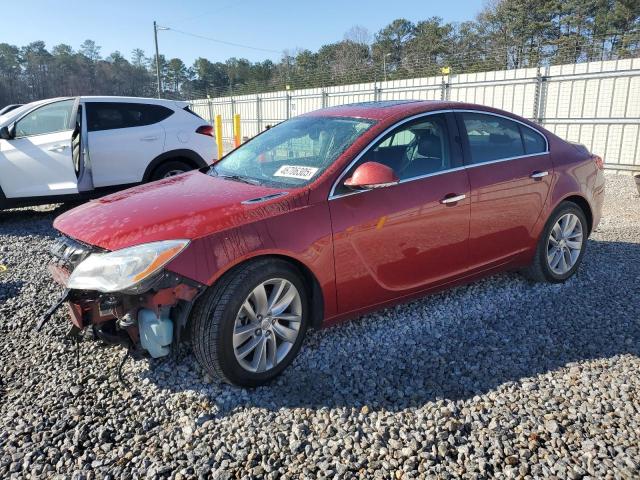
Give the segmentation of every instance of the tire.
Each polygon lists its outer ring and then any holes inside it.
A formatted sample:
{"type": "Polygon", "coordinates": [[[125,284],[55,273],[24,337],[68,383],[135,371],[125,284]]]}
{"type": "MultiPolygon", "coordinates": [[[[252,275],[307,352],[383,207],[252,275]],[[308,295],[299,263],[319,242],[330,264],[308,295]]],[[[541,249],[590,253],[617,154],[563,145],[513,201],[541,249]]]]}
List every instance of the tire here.
{"type": "MultiPolygon", "coordinates": [[[[523,271],[524,275],[532,281],[539,282],[562,283],[575,274],[581,262],[586,250],[589,229],[586,217],[582,209],[576,204],[566,200],[560,204],[550,216],[539,238],[532,264],[523,271]],[[565,251],[558,247],[559,251],[571,253],[561,253],[562,258],[554,256],[553,251],[555,240],[555,231],[554,239],[550,240],[555,226],[562,219],[570,218],[575,215],[582,235],[579,237],[580,249],[574,259],[574,252],[568,245],[575,246],[577,237],[575,236],[560,242],[565,251]],[[555,260],[560,260],[560,265],[554,269],[553,265],[555,260]],[[562,262],[569,268],[563,271],[562,262]]],[[[577,222],[575,228],[579,228],[577,222]]]]}
{"type": "Polygon", "coordinates": [[[187,172],[193,169],[191,165],[183,161],[179,160],[168,160],[156,168],[151,176],[150,181],[154,181],[187,172]]]}
{"type": "MultiPolygon", "coordinates": [[[[197,360],[209,374],[231,384],[247,387],[254,387],[266,384],[279,375],[292,361],[299,351],[308,326],[309,312],[307,291],[297,269],[285,261],[277,259],[263,259],[244,264],[227,273],[198,299],[191,316],[190,327],[191,343],[197,360]],[[267,284],[265,300],[269,300],[281,279],[286,286],[282,290],[284,296],[290,292],[298,294],[298,299],[291,302],[290,310],[299,313],[299,321],[273,319],[268,314],[256,323],[255,318],[260,318],[259,310],[254,293],[264,283],[275,282],[273,286],[267,284]],[[246,351],[256,342],[265,342],[265,356],[272,358],[264,364],[259,360],[257,370],[251,372],[248,364],[255,365],[260,346],[242,359],[238,358],[239,352],[246,351]],[[280,337],[283,325],[287,325],[286,333],[298,327],[295,341],[286,342],[280,337]],[[253,331],[244,343],[234,344],[241,329],[246,329],[242,335],[246,335],[249,330],[253,331]],[[250,319],[244,303],[249,303],[254,312],[254,320],[250,319]],[[262,364],[267,369],[259,371],[262,364]],[[268,322],[273,322],[269,331],[268,322]],[[266,330],[262,330],[266,321],[266,330]],[[296,291],[290,290],[292,285],[296,291]]],[[[282,315],[296,316],[282,312],[282,315]]]]}

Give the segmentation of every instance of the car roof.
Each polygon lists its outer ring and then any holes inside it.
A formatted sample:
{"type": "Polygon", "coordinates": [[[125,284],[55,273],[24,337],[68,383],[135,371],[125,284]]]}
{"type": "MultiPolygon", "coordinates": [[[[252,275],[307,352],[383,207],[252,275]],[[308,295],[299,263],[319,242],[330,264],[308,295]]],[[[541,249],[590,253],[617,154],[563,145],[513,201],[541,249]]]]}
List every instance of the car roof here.
{"type": "Polygon", "coordinates": [[[80,96],[81,101],[103,102],[138,103],[157,104],[166,106],[182,108],[188,106],[188,102],[175,100],[139,97],[117,96],[80,96]]]}

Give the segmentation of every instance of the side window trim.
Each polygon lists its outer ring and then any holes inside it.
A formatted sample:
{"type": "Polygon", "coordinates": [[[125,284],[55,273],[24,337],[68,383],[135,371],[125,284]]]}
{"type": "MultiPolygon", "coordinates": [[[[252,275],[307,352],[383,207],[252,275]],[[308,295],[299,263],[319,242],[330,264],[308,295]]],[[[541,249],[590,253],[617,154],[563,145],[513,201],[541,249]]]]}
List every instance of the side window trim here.
{"type": "MultiPolygon", "coordinates": [[[[420,113],[404,119],[387,128],[371,141],[343,170],[334,182],[328,196],[329,200],[366,192],[369,190],[362,190],[339,194],[335,193],[336,188],[353,166],[386,135],[405,123],[431,115],[438,114],[452,114],[453,118],[447,116],[447,122],[450,146],[455,149],[458,144],[462,151],[463,164],[444,170],[403,180],[398,183],[403,183],[475,167],[508,161],[516,159],[549,154],[549,141],[544,133],[533,127],[512,117],[482,110],[464,109],[444,109],[420,113]],[[542,152],[498,159],[475,164],[471,163],[470,149],[467,134],[460,114],[466,112],[497,116],[514,122],[539,134],[545,140],[545,150],[542,152]]],[[[524,140],[521,133],[521,142],[524,140]]]]}
{"type": "MultiPolygon", "coordinates": [[[[362,190],[338,194],[334,193],[337,187],[354,165],[380,141],[387,135],[406,123],[426,117],[438,114],[445,114],[445,119],[447,124],[448,138],[451,149],[455,146],[454,138],[456,133],[459,135],[458,131],[452,132],[452,127],[458,125],[453,125],[446,114],[454,113],[452,109],[443,109],[427,112],[423,112],[403,119],[387,128],[372,140],[343,170],[334,182],[328,196],[328,200],[366,192],[367,190],[362,190]]],[[[405,183],[416,180],[464,169],[465,165],[461,165],[440,171],[414,177],[402,180],[398,183],[405,183]]],[[[452,158],[456,157],[452,154],[452,158]]]]}
{"type": "Polygon", "coordinates": [[[453,109],[456,119],[457,126],[461,136],[464,154],[464,162],[466,168],[473,168],[479,166],[508,161],[516,159],[549,154],[549,142],[545,134],[539,130],[517,119],[508,116],[482,110],[466,109],[453,109]],[[506,119],[518,124],[520,132],[521,140],[523,143],[523,150],[526,152],[524,144],[524,139],[522,133],[522,127],[527,128],[540,135],[545,140],[545,150],[541,152],[508,157],[476,163],[472,163],[471,156],[470,145],[462,117],[459,113],[470,113],[494,116],[506,119]]]}

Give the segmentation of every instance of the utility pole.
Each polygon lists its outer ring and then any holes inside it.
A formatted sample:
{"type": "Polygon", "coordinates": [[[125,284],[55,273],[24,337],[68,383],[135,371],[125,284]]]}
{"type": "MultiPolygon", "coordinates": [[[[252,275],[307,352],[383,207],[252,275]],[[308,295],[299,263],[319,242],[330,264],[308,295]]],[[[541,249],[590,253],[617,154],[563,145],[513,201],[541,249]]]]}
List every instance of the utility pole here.
{"type": "Polygon", "coordinates": [[[157,35],[158,27],[156,21],[153,22],[154,32],[155,47],[156,57],[156,64],[157,86],[157,90],[158,98],[161,98],[161,92],[162,90],[160,72],[159,58],[158,39],[157,35]]]}
{"type": "Polygon", "coordinates": [[[384,80],[386,83],[387,79],[387,75],[386,62],[386,58],[391,55],[391,53],[387,53],[383,55],[383,70],[384,80]]]}

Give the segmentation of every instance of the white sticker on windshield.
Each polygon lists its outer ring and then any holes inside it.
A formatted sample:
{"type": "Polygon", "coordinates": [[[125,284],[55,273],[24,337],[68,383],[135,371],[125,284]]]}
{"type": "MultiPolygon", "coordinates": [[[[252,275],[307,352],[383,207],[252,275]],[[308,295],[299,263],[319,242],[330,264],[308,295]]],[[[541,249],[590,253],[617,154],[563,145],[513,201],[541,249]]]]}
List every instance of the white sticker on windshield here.
{"type": "Polygon", "coordinates": [[[312,167],[303,166],[283,165],[272,175],[282,177],[296,178],[306,180],[312,178],[314,174],[318,171],[318,168],[312,167]]]}

